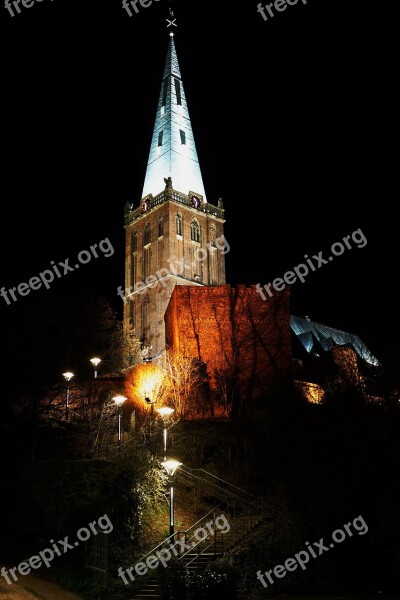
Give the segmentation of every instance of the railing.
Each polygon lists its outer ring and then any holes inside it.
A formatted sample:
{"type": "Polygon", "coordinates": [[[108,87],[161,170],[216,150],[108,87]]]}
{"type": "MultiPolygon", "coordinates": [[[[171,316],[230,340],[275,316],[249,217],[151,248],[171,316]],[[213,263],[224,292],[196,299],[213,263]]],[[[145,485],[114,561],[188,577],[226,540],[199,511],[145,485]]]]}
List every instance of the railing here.
{"type": "Polygon", "coordinates": [[[234,517],[239,513],[246,511],[256,497],[248,492],[202,469],[189,469],[182,466],[179,471],[179,477],[183,477],[191,483],[198,482],[202,485],[203,489],[208,488],[211,494],[218,500],[224,501],[228,506],[234,517]],[[213,482],[200,475],[193,473],[193,471],[201,471],[206,475],[213,478],[213,482]],[[240,495],[236,492],[241,492],[241,495],[240,495]]]}
{"type": "MultiPolygon", "coordinates": [[[[235,544],[249,534],[256,524],[262,520],[263,516],[263,498],[257,498],[248,509],[246,513],[237,516],[227,521],[229,525],[229,529],[226,533],[214,528],[212,541],[208,540],[209,536],[199,542],[195,536],[187,537],[188,532],[195,531],[207,519],[207,515],[186,531],[184,539],[186,544],[192,547],[178,558],[185,561],[186,568],[195,562],[201,556],[207,553],[215,556],[223,554],[225,549],[231,548],[235,544]],[[186,560],[194,554],[190,560],[186,560]]],[[[216,517],[216,508],[212,512],[214,516],[214,524],[216,517]]]]}
{"type": "MultiPolygon", "coordinates": [[[[203,202],[197,207],[193,206],[191,199],[191,196],[183,194],[174,190],[170,191],[165,190],[154,197],[150,196],[146,198],[147,206],[146,213],[157,206],[167,201],[172,201],[189,207],[203,213],[212,215],[220,219],[224,220],[224,208],[203,202]]],[[[144,214],[141,206],[140,206],[133,210],[125,210],[125,226],[127,226],[144,214]]]]}
{"type": "MultiPolygon", "coordinates": [[[[182,539],[188,542],[191,540],[194,540],[194,536],[188,537],[188,533],[199,528],[201,523],[206,521],[211,515],[215,515],[216,511],[218,511],[219,505],[210,511],[199,520],[186,531],[178,531],[171,535],[166,538],[155,547],[151,550],[138,561],[136,562],[145,562],[148,557],[153,555],[162,548],[170,549],[172,547],[178,546],[178,554],[184,555],[185,553],[180,552],[181,548],[181,543],[182,539]]],[[[221,514],[220,512],[217,514],[221,514]]]]}
{"type": "Polygon", "coordinates": [[[209,481],[203,478],[199,478],[207,483],[212,486],[215,486],[219,490],[221,489],[226,491],[229,493],[237,496],[239,492],[242,499],[246,499],[250,501],[256,498],[255,495],[226,480],[225,480],[220,477],[201,468],[182,467],[179,472],[184,472],[192,477],[197,477],[192,473],[197,472],[201,472],[206,476],[212,479],[212,481],[209,481]]]}
{"type": "Polygon", "coordinates": [[[239,541],[251,533],[252,529],[264,518],[264,499],[255,497],[252,502],[248,502],[247,509],[232,518],[227,518],[225,514],[227,507],[226,501],[222,501],[186,530],[178,531],[166,538],[141,558],[139,562],[145,563],[148,558],[164,548],[172,552],[172,547],[177,549],[173,553],[179,560],[183,559],[186,569],[202,556],[220,556],[239,541]],[[198,539],[195,534],[198,529],[202,528],[211,521],[214,525],[212,533],[202,540],[198,539]],[[225,532],[215,527],[216,519],[223,514],[229,526],[229,530],[225,532]],[[187,549],[182,551],[183,541],[187,549]]]}

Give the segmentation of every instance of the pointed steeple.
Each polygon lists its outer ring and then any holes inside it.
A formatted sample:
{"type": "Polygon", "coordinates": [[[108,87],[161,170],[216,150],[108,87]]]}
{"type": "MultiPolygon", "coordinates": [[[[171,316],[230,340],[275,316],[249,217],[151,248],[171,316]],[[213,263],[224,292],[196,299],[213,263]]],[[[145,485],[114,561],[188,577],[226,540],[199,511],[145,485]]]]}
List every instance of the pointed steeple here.
{"type": "Polygon", "coordinates": [[[184,194],[194,192],[204,197],[203,201],[207,203],[200,167],[178,61],[174,40],[174,35],[171,31],[169,46],[160,94],[143,190],[142,198],[149,194],[158,195],[165,187],[164,179],[171,177],[173,189],[184,194]]]}
{"type": "Polygon", "coordinates": [[[170,42],[166,62],[164,71],[163,80],[164,81],[170,76],[176,77],[181,79],[181,74],[179,65],[175,46],[172,33],[170,36],[170,42]]]}

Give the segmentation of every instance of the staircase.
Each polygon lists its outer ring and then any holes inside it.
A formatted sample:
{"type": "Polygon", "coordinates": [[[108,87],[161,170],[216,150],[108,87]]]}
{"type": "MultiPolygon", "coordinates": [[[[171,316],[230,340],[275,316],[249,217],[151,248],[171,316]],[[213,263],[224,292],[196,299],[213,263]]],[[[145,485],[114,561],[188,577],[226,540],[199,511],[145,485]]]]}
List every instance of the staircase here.
{"type": "Polygon", "coordinates": [[[136,600],[146,600],[153,599],[153,600],[161,598],[160,587],[156,578],[152,578],[147,583],[143,585],[139,592],[138,592],[132,597],[136,600]]]}
{"type": "MultiPolygon", "coordinates": [[[[225,552],[237,546],[252,535],[261,522],[273,518],[271,508],[267,506],[264,499],[255,496],[229,483],[202,469],[181,468],[178,475],[188,483],[199,486],[208,500],[216,502],[215,507],[185,531],[178,531],[149,552],[140,562],[145,562],[147,558],[163,548],[167,548],[173,545],[181,549],[180,541],[184,543],[191,548],[179,554],[178,558],[189,572],[205,569],[209,562],[223,556],[225,552]],[[213,528],[212,535],[206,527],[210,522],[214,522],[223,515],[229,526],[229,531],[223,531],[227,527],[213,528]],[[200,528],[205,529],[210,533],[204,540],[200,541],[194,534],[200,528]]],[[[139,591],[132,596],[132,600],[158,599],[162,597],[156,576],[144,583],[139,591]]]]}

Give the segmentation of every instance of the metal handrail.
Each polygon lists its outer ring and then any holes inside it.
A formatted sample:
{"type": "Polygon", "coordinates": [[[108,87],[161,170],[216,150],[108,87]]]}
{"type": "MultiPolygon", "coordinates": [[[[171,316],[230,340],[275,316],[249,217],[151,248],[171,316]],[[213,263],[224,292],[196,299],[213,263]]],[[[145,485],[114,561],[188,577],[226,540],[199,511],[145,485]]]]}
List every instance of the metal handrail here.
{"type": "MultiPolygon", "coordinates": [[[[144,562],[147,557],[152,554],[159,548],[163,546],[167,543],[171,543],[171,537],[174,541],[175,536],[179,536],[179,534],[185,535],[185,542],[186,540],[186,536],[188,532],[192,529],[197,526],[213,512],[215,515],[215,510],[219,508],[223,503],[222,502],[212,509],[205,515],[200,519],[193,525],[184,531],[178,531],[164,539],[164,540],[151,550],[147,554],[143,556],[139,562],[144,562]]],[[[174,546],[174,544],[171,545],[174,546]]]]}
{"type": "Polygon", "coordinates": [[[211,482],[203,478],[186,471],[182,466],[180,469],[180,473],[182,473],[192,478],[196,479],[216,488],[225,493],[229,496],[233,498],[241,501],[245,503],[250,503],[250,500],[245,499],[234,493],[221,487],[218,488],[217,484],[211,482]]]}
{"type": "Polygon", "coordinates": [[[219,504],[212,509],[205,515],[190,527],[184,532],[179,532],[182,533],[186,533],[198,525],[212,513],[215,514],[216,509],[220,508],[224,502],[220,502],[219,504]]]}
{"type": "MultiPolygon", "coordinates": [[[[223,554],[224,540],[224,536],[227,537],[232,533],[232,525],[236,522],[241,519],[246,518],[246,514],[241,514],[234,517],[229,523],[230,529],[226,533],[218,532],[214,528],[214,540],[210,543],[193,557],[190,561],[186,563],[186,567],[203,554],[212,546],[214,546],[214,557],[216,553],[216,537],[218,533],[222,536],[222,552],[223,554]]],[[[179,560],[181,560],[185,557],[192,553],[196,547],[199,549],[200,545],[204,543],[205,540],[200,540],[193,546],[188,550],[180,556],[179,560]]],[[[263,499],[261,496],[254,501],[252,506],[256,505],[257,503],[261,501],[261,518],[263,518],[263,499]]],[[[193,538],[193,537],[188,539],[185,538],[185,543],[189,543],[193,538]]],[[[249,519],[251,519],[250,514],[249,514],[249,519]]],[[[250,508],[249,509],[249,513],[250,513],[250,508]]]]}
{"type": "Polygon", "coordinates": [[[214,478],[224,483],[225,484],[238,490],[249,496],[251,496],[255,499],[257,497],[253,494],[217,476],[201,468],[193,469],[189,467],[184,467],[190,471],[201,471],[214,478]]]}
{"type": "MultiPolygon", "coordinates": [[[[216,517],[216,512],[220,512],[221,507],[228,502],[222,501],[188,528],[185,530],[179,530],[172,534],[166,538],[142,557],[139,562],[145,562],[148,557],[153,554],[159,549],[163,547],[173,547],[181,542],[182,536],[186,545],[190,545],[189,549],[182,553],[180,553],[179,560],[182,560],[190,554],[195,553],[197,547],[197,554],[184,566],[187,567],[200,556],[205,554],[213,545],[214,549],[214,557],[217,553],[217,535],[221,535],[221,551],[223,554],[224,548],[225,538],[236,533],[232,530],[232,526],[241,520],[248,518],[250,523],[247,532],[251,529],[251,519],[256,514],[252,514],[254,507],[259,507],[261,519],[264,517],[264,497],[254,497],[252,502],[245,500],[242,503],[248,505],[240,514],[236,515],[229,521],[230,529],[225,533],[214,529],[213,536],[213,540],[202,548],[208,536],[202,540],[198,540],[195,536],[190,534],[212,515],[215,523],[216,517]],[[192,546],[189,542],[195,542],[192,546]]],[[[226,493],[234,495],[231,491],[226,493]]],[[[192,477],[196,477],[191,474],[192,477]]]]}

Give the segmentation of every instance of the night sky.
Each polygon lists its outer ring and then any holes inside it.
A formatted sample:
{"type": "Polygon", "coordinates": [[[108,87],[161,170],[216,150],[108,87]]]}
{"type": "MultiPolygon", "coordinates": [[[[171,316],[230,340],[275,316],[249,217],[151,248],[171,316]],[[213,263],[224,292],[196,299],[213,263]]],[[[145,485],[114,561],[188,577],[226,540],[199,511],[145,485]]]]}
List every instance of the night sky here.
{"type": "MultiPolygon", "coordinates": [[[[215,203],[222,196],[226,212],[225,234],[232,249],[226,257],[228,283],[266,284],[302,262],[305,255],[328,254],[331,245],[360,228],[369,242],[364,248],[352,248],[292,287],[292,313],[358,334],[380,360],[399,360],[398,222],[395,212],[399,186],[390,185],[394,136],[393,84],[397,71],[389,24],[392,20],[388,7],[367,1],[309,0],[288,8],[265,21],[257,11],[257,0],[238,2],[185,0],[173,3],[178,25],[175,40],[208,201],[215,203]]],[[[117,287],[124,284],[124,241],[123,214],[126,201],[139,205],[169,38],[166,26],[168,1],[159,0],[130,18],[117,0],[42,0],[12,16],[1,6],[1,24],[3,108],[1,114],[2,174],[1,179],[2,219],[0,287],[14,287],[49,267],[51,261],[73,260],[79,252],[108,237],[116,251],[110,259],[103,256],[54,282],[49,290],[33,291],[11,307],[0,297],[0,311],[3,322],[18,318],[34,320],[34,296],[50,303],[53,294],[85,287],[105,297],[121,316],[122,302],[116,295],[117,287]]]]}

